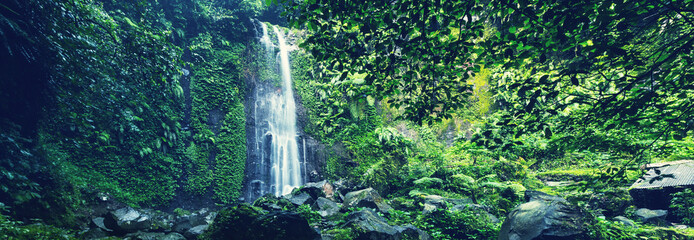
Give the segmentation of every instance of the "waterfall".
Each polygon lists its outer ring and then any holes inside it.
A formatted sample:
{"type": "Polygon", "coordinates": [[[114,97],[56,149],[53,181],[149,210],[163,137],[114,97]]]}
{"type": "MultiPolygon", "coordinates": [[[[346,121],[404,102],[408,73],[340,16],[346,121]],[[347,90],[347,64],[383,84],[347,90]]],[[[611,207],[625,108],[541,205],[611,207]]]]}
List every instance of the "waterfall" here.
{"type": "Polygon", "coordinates": [[[270,97],[271,108],[270,131],[275,136],[272,143],[271,160],[275,190],[275,195],[281,195],[290,193],[293,188],[301,185],[300,164],[298,154],[296,123],[296,108],[293,94],[290,67],[287,48],[283,35],[276,26],[272,26],[278,39],[279,47],[279,60],[280,72],[282,83],[281,91],[271,96],[270,97]]]}
{"type": "Polygon", "coordinates": [[[252,201],[268,192],[278,196],[290,193],[292,189],[303,184],[302,167],[300,158],[296,120],[296,107],[293,93],[291,73],[287,46],[283,34],[277,27],[273,25],[273,31],[276,37],[277,45],[273,44],[266,25],[256,20],[263,32],[258,32],[260,42],[265,48],[263,53],[267,72],[260,75],[261,79],[255,81],[254,88],[254,98],[252,116],[254,120],[254,139],[255,145],[249,145],[249,154],[246,177],[246,187],[245,200],[252,201]]]}

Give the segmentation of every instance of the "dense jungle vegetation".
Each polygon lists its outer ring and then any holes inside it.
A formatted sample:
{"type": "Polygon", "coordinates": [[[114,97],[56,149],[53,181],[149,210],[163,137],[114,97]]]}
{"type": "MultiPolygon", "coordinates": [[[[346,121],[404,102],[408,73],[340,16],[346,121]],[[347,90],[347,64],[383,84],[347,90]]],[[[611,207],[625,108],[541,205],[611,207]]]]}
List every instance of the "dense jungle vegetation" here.
{"type": "MultiPolygon", "coordinates": [[[[249,82],[262,73],[254,19],[280,27],[295,47],[290,56],[295,92],[306,120],[302,129],[325,146],[321,178],[376,190],[393,209],[379,215],[392,225],[411,224],[436,239],[494,239],[500,233],[501,223],[524,199],[526,189],[560,196],[591,215],[585,229],[591,239],[693,239],[694,205],[691,189],[673,194],[668,221],[680,224],[680,228],[636,221],[631,227],[615,219],[619,216],[636,219],[629,186],[645,173],[643,164],[694,159],[694,0],[607,0],[603,1],[525,0],[448,1],[430,0],[361,1],[327,0],[179,0],[157,1],[133,0],[7,0],[0,5],[0,239],[83,239],[97,196],[106,196],[128,206],[179,214],[203,208],[234,207],[219,214],[240,211],[257,216],[261,210],[240,206],[247,155],[245,100],[249,82]],[[491,217],[472,211],[422,210],[427,196],[464,199],[482,207],[491,217]]],[[[313,206],[275,204],[298,213],[330,239],[351,239],[360,233],[344,221],[346,216],[362,208],[343,209],[337,216],[322,217],[313,206]]],[[[231,222],[242,220],[226,216],[219,218],[231,222]]],[[[215,239],[214,232],[199,237],[215,239]]]]}

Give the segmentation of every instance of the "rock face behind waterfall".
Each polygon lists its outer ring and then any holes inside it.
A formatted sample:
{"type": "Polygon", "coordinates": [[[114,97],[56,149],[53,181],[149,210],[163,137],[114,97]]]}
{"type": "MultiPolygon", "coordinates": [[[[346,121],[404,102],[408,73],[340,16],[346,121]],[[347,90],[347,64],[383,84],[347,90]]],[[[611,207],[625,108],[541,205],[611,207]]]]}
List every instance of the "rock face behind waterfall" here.
{"type": "Polygon", "coordinates": [[[245,106],[246,111],[247,159],[244,189],[244,201],[250,202],[268,193],[280,195],[289,193],[293,187],[297,187],[308,181],[320,181],[320,166],[325,162],[324,147],[315,140],[303,132],[301,123],[305,123],[305,111],[299,98],[293,94],[290,66],[291,59],[287,56],[291,43],[285,43],[283,33],[276,27],[272,27],[275,31],[268,31],[269,25],[256,21],[256,30],[260,45],[265,48],[256,54],[259,58],[257,73],[248,75],[245,106]]]}

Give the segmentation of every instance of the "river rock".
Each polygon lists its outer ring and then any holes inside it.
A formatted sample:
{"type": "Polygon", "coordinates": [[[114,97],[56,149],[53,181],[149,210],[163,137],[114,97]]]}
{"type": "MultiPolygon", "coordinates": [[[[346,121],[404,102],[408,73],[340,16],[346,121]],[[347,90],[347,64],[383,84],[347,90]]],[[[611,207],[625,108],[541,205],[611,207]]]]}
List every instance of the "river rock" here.
{"type": "Polygon", "coordinates": [[[331,184],[325,180],[322,180],[324,181],[307,183],[302,187],[297,191],[299,191],[304,192],[310,195],[312,199],[317,199],[320,197],[324,197],[330,199],[332,199],[334,194],[334,190],[332,184],[331,184]]]}
{"type": "Polygon", "coordinates": [[[126,233],[131,233],[147,229],[151,226],[152,222],[150,216],[143,214],[136,210],[130,207],[125,207],[110,212],[105,216],[104,221],[104,226],[109,229],[113,229],[117,233],[121,234],[126,233]]]}
{"type": "Polygon", "coordinates": [[[126,238],[140,240],[159,240],[165,237],[165,234],[160,232],[137,232],[135,233],[130,233],[126,235],[126,238]]]}
{"type": "Polygon", "coordinates": [[[318,212],[322,217],[326,217],[338,214],[341,208],[340,204],[334,202],[326,198],[321,197],[319,198],[318,198],[316,202],[316,206],[318,210],[318,212]]]}
{"type": "Polygon", "coordinates": [[[660,226],[664,226],[668,225],[668,223],[666,219],[668,214],[668,210],[653,210],[645,208],[639,208],[634,212],[634,216],[635,216],[641,221],[645,223],[648,223],[660,226]]]}
{"type": "Polygon", "coordinates": [[[371,210],[368,209],[350,213],[347,218],[347,222],[341,228],[353,228],[358,235],[354,239],[370,239],[389,240],[412,239],[429,239],[430,237],[426,233],[411,225],[402,226],[390,226],[384,218],[376,214],[371,210]]]}
{"type": "Polygon", "coordinates": [[[104,231],[105,232],[113,232],[113,230],[108,228],[104,225],[104,222],[105,218],[103,217],[97,217],[92,219],[92,225],[104,231]]]}
{"type": "Polygon", "coordinates": [[[174,232],[172,233],[167,234],[160,239],[161,240],[186,240],[186,239],[183,235],[179,233],[174,232]]]}
{"type": "Polygon", "coordinates": [[[378,193],[377,191],[372,188],[369,188],[361,190],[347,193],[344,200],[343,207],[345,208],[360,207],[364,207],[368,208],[377,209],[382,212],[387,212],[392,209],[384,200],[378,193]]]}
{"type": "Polygon", "coordinates": [[[204,224],[206,225],[201,225],[193,227],[187,230],[184,234],[184,236],[188,239],[197,239],[197,236],[201,235],[202,233],[208,229],[208,225],[204,224]]]}
{"type": "Polygon", "coordinates": [[[579,207],[571,204],[562,198],[532,191],[527,191],[526,196],[530,201],[519,206],[511,211],[507,218],[502,225],[498,239],[501,240],[519,240],[542,239],[562,239],[571,240],[588,239],[586,226],[590,224],[591,217],[588,213],[579,207]]]}
{"type": "Polygon", "coordinates": [[[287,197],[289,201],[298,206],[303,205],[310,205],[314,203],[315,199],[311,197],[311,195],[305,192],[298,192],[295,194],[293,194],[287,197]]]}

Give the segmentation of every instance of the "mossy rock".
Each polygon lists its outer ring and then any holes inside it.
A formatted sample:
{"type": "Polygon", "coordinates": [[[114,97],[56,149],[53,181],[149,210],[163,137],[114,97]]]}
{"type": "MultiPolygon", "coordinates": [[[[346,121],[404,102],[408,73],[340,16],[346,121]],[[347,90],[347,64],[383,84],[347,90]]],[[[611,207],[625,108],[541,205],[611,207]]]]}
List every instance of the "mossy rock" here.
{"type": "Polygon", "coordinates": [[[313,229],[303,217],[296,213],[284,211],[277,211],[266,214],[263,210],[246,204],[241,204],[233,207],[225,209],[219,212],[215,220],[207,231],[198,238],[205,240],[205,239],[214,240],[218,239],[241,240],[291,239],[304,240],[319,239],[320,235],[313,229]]]}

